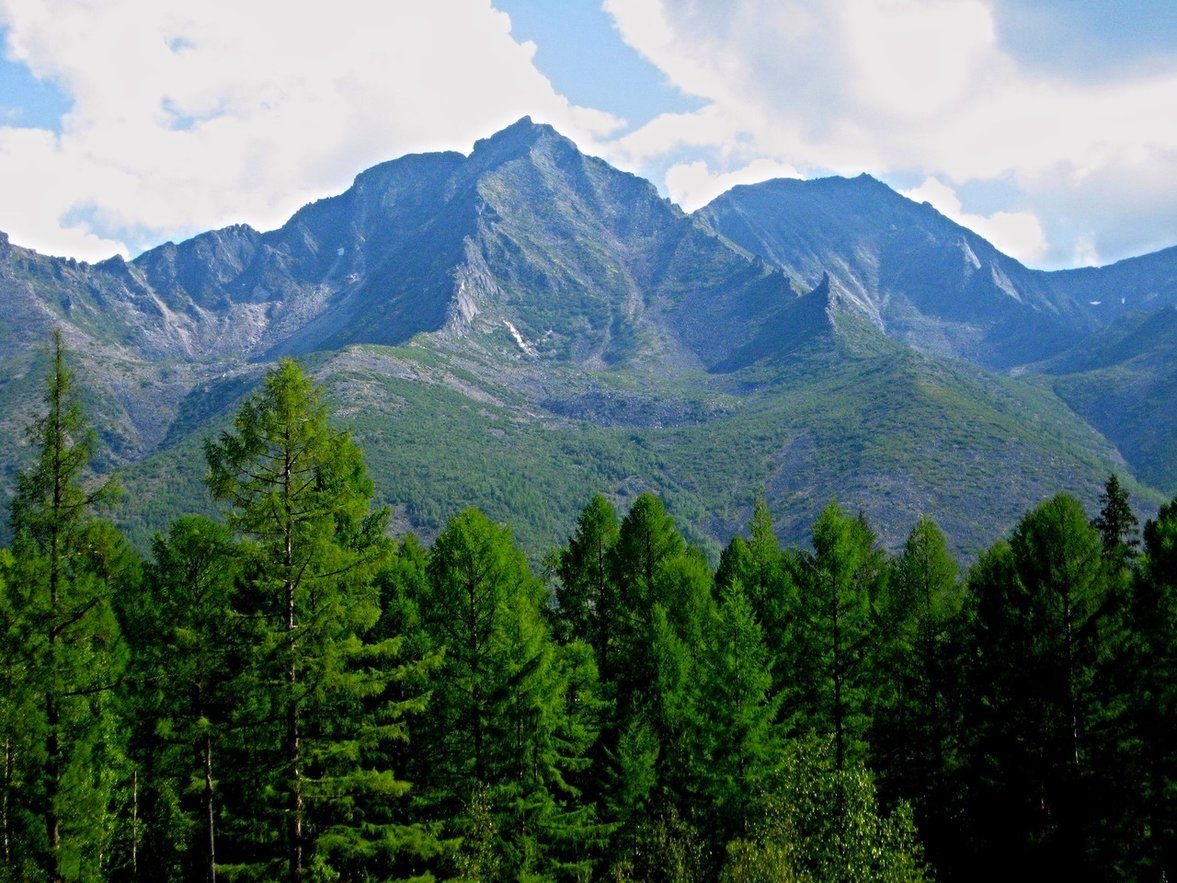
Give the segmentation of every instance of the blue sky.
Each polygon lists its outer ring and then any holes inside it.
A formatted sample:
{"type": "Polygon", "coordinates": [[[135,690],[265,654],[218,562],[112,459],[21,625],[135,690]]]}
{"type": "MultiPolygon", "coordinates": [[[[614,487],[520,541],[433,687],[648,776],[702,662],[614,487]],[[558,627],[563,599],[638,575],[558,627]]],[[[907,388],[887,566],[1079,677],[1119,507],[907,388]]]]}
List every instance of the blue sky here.
{"type": "Polygon", "coordinates": [[[271,229],[308,201],[343,190],[363,168],[407,152],[462,149],[525,114],[552,124],[586,150],[653,181],[663,193],[691,211],[731,186],[773,177],[871,173],[913,198],[927,201],[1033,267],[1101,264],[1177,243],[1177,3],[1062,0],[386,0],[337,0],[329,13],[305,0],[202,0],[111,0],[89,5],[56,0],[0,0],[0,227],[16,244],[93,261],[117,252],[129,256],[162,242],[238,221],[271,229]]]}

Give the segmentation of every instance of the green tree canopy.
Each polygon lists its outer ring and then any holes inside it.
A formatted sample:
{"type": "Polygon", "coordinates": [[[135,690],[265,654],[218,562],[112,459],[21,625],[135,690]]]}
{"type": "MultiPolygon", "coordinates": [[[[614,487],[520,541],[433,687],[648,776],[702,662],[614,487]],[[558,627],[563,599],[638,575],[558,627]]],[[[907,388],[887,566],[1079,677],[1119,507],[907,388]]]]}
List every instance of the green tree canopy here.
{"type": "Polygon", "coordinates": [[[260,624],[252,664],[259,697],[267,704],[254,726],[259,778],[256,840],[232,861],[261,862],[274,875],[280,862],[293,882],[305,876],[310,852],[317,867],[358,867],[377,853],[396,851],[402,844],[388,803],[404,794],[408,786],[382,765],[380,744],[402,736],[404,706],[379,701],[391,680],[400,643],[393,637],[372,645],[363,640],[380,615],[374,576],[393,550],[384,533],[389,511],[371,509],[372,488],[360,451],[347,432],[331,428],[321,391],[293,360],[285,359],[266,375],[262,387],[241,406],[232,429],[206,444],[209,486],[215,498],[227,506],[229,525],[243,540],[244,572],[235,606],[260,624]],[[269,832],[284,832],[277,844],[269,832]]]}
{"type": "Polygon", "coordinates": [[[88,482],[86,472],[94,450],[94,435],[84,417],[60,331],[55,331],[45,394],[45,413],[28,428],[37,456],[32,466],[19,474],[12,509],[13,547],[6,574],[7,648],[20,662],[8,671],[11,678],[3,736],[22,787],[8,789],[10,825],[19,820],[26,832],[18,864],[51,880],[100,876],[104,862],[118,861],[112,840],[116,836],[113,774],[123,762],[114,720],[112,688],[118,683],[125,660],[112,601],[115,583],[127,572],[128,551],[116,531],[94,518],[95,507],[114,492],[114,484],[88,482]],[[35,831],[33,816],[40,816],[40,831],[35,831]]]}

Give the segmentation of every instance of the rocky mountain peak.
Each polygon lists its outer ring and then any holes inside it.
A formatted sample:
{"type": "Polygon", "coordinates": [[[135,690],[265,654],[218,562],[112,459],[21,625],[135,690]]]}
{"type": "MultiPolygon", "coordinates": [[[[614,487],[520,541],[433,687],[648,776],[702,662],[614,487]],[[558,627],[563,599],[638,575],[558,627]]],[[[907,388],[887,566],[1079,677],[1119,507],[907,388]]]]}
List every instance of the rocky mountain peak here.
{"type": "Polygon", "coordinates": [[[573,144],[570,140],[561,135],[551,125],[534,123],[530,116],[524,116],[512,124],[487,138],[476,140],[471,156],[486,155],[493,152],[500,153],[520,152],[528,150],[540,140],[553,139],[573,144]]]}

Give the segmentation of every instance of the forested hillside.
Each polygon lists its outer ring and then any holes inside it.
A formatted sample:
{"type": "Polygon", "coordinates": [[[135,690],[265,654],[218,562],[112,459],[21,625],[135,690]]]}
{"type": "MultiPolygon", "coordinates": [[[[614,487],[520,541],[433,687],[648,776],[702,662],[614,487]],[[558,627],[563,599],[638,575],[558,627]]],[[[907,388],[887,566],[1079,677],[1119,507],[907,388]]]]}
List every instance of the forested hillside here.
{"type": "Polygon", "coordinates": [[[937,524],[921,518],[897,555],[884,552],[865,517],[829,502],[802,547],[781,548],[767,503],[760,501],[745,535],[730,539],[714,572],[655,495],[641,493],[623,513],[589,486],[573,533],[534,570],[506,524],[468,508],[448,521],[428,548],[410,534],[393,539],[354,439],[330,420],[320,389],[294,360],[281,360],[239,407],[230,427],[204,442],[206,489],[217,517],[179,516],[142,559],[103,516],[119,489],[90,475],[94,441],[79,402],[83,393],[57,335],[42,404],[31,428],[34,458],[21,466],[11,510],[12,545],[0,558],[0,697],[2,873],[5,880],[814,880],[1167,879],[1177,866],[1177,499],[1140,530],[1114,474],[1093,517],[1065,493],[1041,502],[962,574],[937,524]]]}

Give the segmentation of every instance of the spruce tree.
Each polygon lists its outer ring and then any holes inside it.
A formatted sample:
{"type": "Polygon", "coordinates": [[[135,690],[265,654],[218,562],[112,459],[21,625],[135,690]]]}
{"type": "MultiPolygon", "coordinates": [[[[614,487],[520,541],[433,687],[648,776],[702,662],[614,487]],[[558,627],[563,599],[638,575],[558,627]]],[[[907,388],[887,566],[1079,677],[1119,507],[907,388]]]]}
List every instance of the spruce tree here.
{"type": "Polygon", "coordinates": [[[616,616],[617,595],[610,568],[610,556],[619,536],[619,523],[613,506],[602,495],[596,494],[578,517],[576,529],[567,546],[556,553],[553,560],[558,581],[556,619],[560,627],[559,637],[565,641],[577,639],[586,641],[593,647],[602,671],[608,669],[608,655],[611,625],[616,616]]]}
{"type": "Polygon", "coordinates": [[[1127,492],[1120,483],[1117,474],[1111,473],[1106,481],[1100,499],[1101,511],[1092,523],[1100,535],[1105,556],[1114,570],[1124,566],[1136,555],[1140,543],[1138,535],[1138,520],[1131,507],[1127,492]]]}

